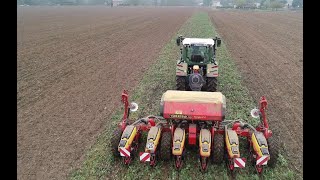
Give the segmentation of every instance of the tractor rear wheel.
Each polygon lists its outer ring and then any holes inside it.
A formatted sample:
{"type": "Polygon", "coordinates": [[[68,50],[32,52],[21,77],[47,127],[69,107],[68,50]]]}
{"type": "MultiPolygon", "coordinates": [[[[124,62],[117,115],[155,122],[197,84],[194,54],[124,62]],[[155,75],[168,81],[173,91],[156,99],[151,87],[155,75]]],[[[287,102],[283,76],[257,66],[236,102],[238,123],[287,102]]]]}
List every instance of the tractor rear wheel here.
{"type": "Polygon", "coordinates": [[[180,90],[185,91],[186,89],[186,77],[184,76],[176,76],[176,90],[180,90]]]}
{"type": "Polygon", "coordinates": [[[161,139],[160,156],[163,161],[167,161],[171,159],[171,132],[163,132],[162,135],[161,139]]]}
{"type": "Polygon", "coordinates": [[[217,90],[217,78],[215,77],[207,77],[207,83],[206,88],[207,86],[207,91],[212,92],[216,92],[217,90]]]}
{"type": "Polygon", "coordinates": [[[120,154],[118,150],[118,146],[121,139],[122,132],[120,128],[119,130],[118,126],[117,129],[115,129],[111,137],[110,141],[111,145],[111,149],[112,153],[115,157],[120,157],[120,154]]]}
{"type": "Polygon", "coordinates": [[[221,164],[223,162],[224,156],[224,136],[221,134],[216,134],[214,135],[213,150],[213,163],[216,164],[221,164]]]}
{"type": "Polygon", "coordinates": [[[269,149],[270,156],[270,160],[267,162],[268,166],[272,167],[276,167],[274,166],[276,165],[279,154],[279,143],[278,139],[271,137],[269,137],[267,141],[269,149]]]}

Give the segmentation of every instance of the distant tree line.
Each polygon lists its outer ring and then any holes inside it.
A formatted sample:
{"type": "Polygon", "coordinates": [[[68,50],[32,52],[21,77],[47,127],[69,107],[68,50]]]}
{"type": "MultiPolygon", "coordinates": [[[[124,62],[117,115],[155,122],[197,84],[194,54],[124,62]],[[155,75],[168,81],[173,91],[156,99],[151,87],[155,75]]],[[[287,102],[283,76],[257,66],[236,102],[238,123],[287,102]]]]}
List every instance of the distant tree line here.
{"type": "MultiPolygon", "coordinates": [[[[22,4],[33,5],[54,5],[58,4],[62,5],[66,4],[79,5],[90,5],[107,4],[111,4],[112,0],[17,0],[18,5],[22,4]]],[[[134,5],[153,5],[172,6],[190,6],[198,4],[193,0],[123,0],[123,4],[136,6],[134,5]]]]}
{"type": "Polygon", "coordinates": [[[302,8],[303,6],[303,0],[293,0],[292,3],[292,7],[294,7],[294,8],[298,7],[302,8]]]}
{"type": "Polygon", "coordinates": [[[62,5],[66,4],[75,5],[94,4],[100,4],[111,3],[112,0],[17,0],[17,2],[18,6],[19,4],[36,5],[55,5],[59,4],[62,5]]]}
{"type": "Polygon", "coordinates": [[[203,0],[203,6],[212,6],[212,0],[203,0]]]}
{"type": "MultiPolygon", "coordinates": [[[[257,8],[256,5],[256,3],[260,3],[260,8],[271,9],[269,8],[273,9],[277,10],[277,9],[285,7],[288,3],[288,1],[286,0],[220,0],[220,4],[225,8],[233,8],[234,4],[237,8],[257,8]]],[[[292,3],[292,7],[296,8],[297,7],[303,7],[303,0],[293,0],[292,3]]]]}
{"type": "Polygon", "coordinates": [[[196,0],[123,0],[123,3],[129,5],[137,6],[138,5],[152,5],[169,6],[191,6],[196,4],[195,1],[196,0]]]}
{"type": "Polygon", "coordinates": [[[262,0],[261,3],[261,7],[265,8],[269,8],[276,9],[284,7],[287,3],[287,0],[262,0]]]}
{"type": "MultiPolygon", "coordinates": [[[[284,7],[287,3],[287,0],[220,0],[220,4],[224,7],[233,7],[234,4],[238,8],[254,8],[256,7],[255,3],[260,3],[260,8],[269,8],[276,9],[284,7]]],[[[113,0],[17,0],[18,5],[22,4],[33,5],[54,5],[58,4],[63,5],[67,4],[72,5],[94,5],[105,4],[110,5],[113,0]]],[[[171,6],[188,6],[197,5],[196,0],[123,0],[123,4],[128,5],[136,6],[137,5],[150,5],[171,6]]],[[[303,7],[303,0],[293,0],[292,7],[303,7]]],[[[212,0],[202,0],[204,6],[212,6],[212,0]]]]}
{"type": "MultiPolygon", "coordinates": [[[[234,5],[238,8],[257,8],[257,3],[260,3],[260,7],[258,8],[269,8],[276,9],[284,7],[287,4],[287,0],[221,0],[220,2],[222,6],[227,7],[231,7],[234,5]]],[[[297,0],[300,1],[302,0],[297,0]]]]}

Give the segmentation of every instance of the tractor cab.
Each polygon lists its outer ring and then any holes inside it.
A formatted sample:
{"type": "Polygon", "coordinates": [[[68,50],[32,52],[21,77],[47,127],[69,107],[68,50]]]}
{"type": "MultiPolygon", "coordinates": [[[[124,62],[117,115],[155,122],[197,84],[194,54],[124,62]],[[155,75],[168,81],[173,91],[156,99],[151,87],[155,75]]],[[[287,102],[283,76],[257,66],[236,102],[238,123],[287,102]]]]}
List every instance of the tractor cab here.
{"type": "Polygon", "coordinates": [[[183,51],[184,50],[185,52],[181,52],[186,54],[186,61],[190,61],[190,65],[194,63],[197,64],[205,64],[209,62],[213,59],[210,55],[214,53],[213,52],[214,43],[213,39],[209,39],[191,38],[185,38],[182,42],[182,43],[184,47],[182,50],[183,51]]]}
{"type": "Polygon", "coordinates": [[[177,40],[177,45],[182,45],[181,48],[181,60],[191,65],[195,64],[199,65],[200,64],[206,64],[215,61],[215,57],[216,43],[218,47],[219,45],[220,47],[221,40],[217,38],[216,39],[210,38],[185,38],[179,37],[177,40]]]}

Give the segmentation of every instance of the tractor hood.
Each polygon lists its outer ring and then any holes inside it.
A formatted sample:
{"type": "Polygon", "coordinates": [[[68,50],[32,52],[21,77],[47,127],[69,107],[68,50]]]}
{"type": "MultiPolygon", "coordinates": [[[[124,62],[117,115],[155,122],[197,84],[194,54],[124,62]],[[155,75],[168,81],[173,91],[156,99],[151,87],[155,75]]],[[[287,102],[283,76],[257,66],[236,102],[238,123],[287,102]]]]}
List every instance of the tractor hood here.
{"type": "Polygon", "coordinates": [[[165,119],[179,119],[202,120],[209,120],[222,121],[225,115],[226,103],[225,96],[220,92],[213,92],[191,91],[185,91],[167,90],[163,95],[161,99],[161,113],[165,119]]]}

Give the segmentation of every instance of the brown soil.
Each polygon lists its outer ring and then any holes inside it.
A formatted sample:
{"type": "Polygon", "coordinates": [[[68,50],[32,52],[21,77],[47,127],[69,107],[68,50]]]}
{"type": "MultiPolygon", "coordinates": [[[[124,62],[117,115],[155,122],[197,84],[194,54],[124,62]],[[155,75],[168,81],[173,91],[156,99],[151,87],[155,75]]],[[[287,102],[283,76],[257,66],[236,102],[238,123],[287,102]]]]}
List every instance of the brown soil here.
{"type": "Polygon", "coordinates": [[[18,7],[17,18],[17,82],[18,88],[17,97],[18,118],[17,131],[17,167],[18,179],[65,179],[71,169],[79,165],[84,156],[86,151],[93,143],[108,122],[108,118],[120,104],[119,93],[124,89],[132,90],[138,83],[142,75],[155,60],[160,50],[172,37],[180,27],[191,15],[192,11],[185,8],[127,8],[89,7],[18,7]]]}
{"type": "Polygon", "coordinates": [[[302,129],[303,125],[303,14],[300,12],[252,12],[230,11],[210,11],[211,19],[222,38],[236,63],[245,83],[253,97],[258,100],[260,96],[265,95],[269,103],[268,110],[268,117],[272,131],[282,142],[291,165],[300,175],[303,171],[303,133],[302,129]]]}

